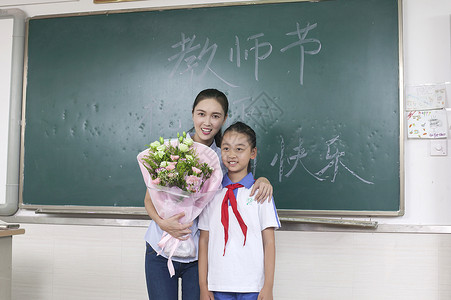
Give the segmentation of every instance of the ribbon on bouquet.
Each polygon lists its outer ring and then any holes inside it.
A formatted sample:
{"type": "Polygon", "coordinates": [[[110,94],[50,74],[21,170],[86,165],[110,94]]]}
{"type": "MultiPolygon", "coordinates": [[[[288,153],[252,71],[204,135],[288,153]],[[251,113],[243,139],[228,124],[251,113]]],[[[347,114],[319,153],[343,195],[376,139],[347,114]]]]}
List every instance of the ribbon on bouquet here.
{"type": "Polygon", "coordinates": [[[164,249],[171,238],[176,240],[174,244],[170,250],[167,264],[169,272],[171,277],[175,275],[175,270],[172,261],[172,257],[180,242],[180,240],[173,237],[169,234],[166,232],[164,232],[162,238],[158,244],[158,245],[161,249],[157,254],[159,256],[164,249]]]}

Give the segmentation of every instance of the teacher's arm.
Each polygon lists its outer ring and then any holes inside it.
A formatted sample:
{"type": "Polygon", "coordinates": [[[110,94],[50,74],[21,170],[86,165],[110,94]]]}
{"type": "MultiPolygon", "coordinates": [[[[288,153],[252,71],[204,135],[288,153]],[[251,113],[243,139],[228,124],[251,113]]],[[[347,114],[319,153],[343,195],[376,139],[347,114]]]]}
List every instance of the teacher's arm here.
{"type": "Polygon", "coordinates": [[[270,202],[272,198],[273,191],[273,187],[268,179],[264,177],[259,177],[255,182],[252,188],[250,196],[252,196],[257,192],[255,199],[258,203],[263,203],[267,198],[269,203],[270,202]]]}
{"type": "Polygon", "coordinates": [[[192,231],[188,228],[192,226],[193,222],[182,224],[178,220],[186,215],[184,212],[175,215],[171,217],[166,219],[162,219],[158,214],[152,201],[150,195],[147,190],[144,201],[144,205],[147,212],[151,219],[155,221],[160,228],[168,233],[172,236],[180,240],[187,240],[191,232],[192,231]]]}

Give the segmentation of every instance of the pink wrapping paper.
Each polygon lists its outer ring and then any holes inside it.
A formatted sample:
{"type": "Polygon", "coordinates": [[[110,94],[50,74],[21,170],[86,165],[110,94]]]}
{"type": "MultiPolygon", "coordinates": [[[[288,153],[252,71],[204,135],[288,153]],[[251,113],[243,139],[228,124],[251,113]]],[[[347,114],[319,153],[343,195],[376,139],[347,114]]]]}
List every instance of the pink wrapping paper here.
{"type": "MultiPolygon", "coordinates": [[[[153,184],[152,179],[147,169],[143,164],[142,158],[148,154],[149,148],[138,154],[137,158],[143,178],[157,212],[161,218],[166,219],[182,212],[186,215],[180,219],[181,224],[193,221],[199,215],[203,209],[213,198],[217,191],[222,189],[221,183],[223,176],[218,156],[211,148],[199,143],[194,142],[192,146],[196,151],[200,163],[207,163],[213,170],[211,177],[206,180],[199,193],[191,193],[183,191],[177,187],[165,187],[153,184]]],[[[168,255],[168,267],[171,277],[175,274],[171,258],[174,256],[181,257],[194,257],[196,253],[195,245],[191,237],[186,241],[181,241],[164,232],[158,245],[162,248],[162,251],[168,255]]],[[[174,145],[178,144],[178,140],[170,141],[174,145]]]]}

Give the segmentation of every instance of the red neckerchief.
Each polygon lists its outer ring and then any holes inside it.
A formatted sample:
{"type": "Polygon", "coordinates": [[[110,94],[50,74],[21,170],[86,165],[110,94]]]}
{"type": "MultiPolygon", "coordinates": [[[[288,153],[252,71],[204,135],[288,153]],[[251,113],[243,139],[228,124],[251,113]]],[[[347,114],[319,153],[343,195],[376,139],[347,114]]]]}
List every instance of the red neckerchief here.
{"type": "Polygon", "coordinates": [[[224,234],[225,240],[223,257],[225,254],[226,246],[228,239],[229,216],[228,211],[228,202],[230,201],[231,206],[234,213],[237,219],[242,231],[244,235],[244,242],[243,246],[245,245],[247,232],[247,227],[242,218],[237,208],[237,202],[233,190],[237,188],[243,187],[243,185],[237,183],[235,184],[231,184],[226,186],[227,190],[228,189],[223,200],[221,208],[221,222],[224,228],[224,234]]]}

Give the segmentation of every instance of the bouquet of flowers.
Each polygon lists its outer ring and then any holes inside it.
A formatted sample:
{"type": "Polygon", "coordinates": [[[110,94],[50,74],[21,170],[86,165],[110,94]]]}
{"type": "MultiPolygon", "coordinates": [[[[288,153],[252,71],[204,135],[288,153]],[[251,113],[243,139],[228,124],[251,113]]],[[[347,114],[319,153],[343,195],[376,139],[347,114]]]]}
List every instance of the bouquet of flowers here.
{"type": "MultiPolygon", "coordinates": [[[[161,218],[171,217],[184,211],[185,215],[180,221],[184,223],[194,220],[213,197],[216,192],[221,189],[222,173],[218,156],[210,147],[194,142],[185,132],[181,135],[177,133],[177,139],[169,140],[160,139],[150,144],[149,148],[140,153],[137,158],[145,183],[157,212],[161,218]]],[[[194,257],[197,250],[191,236],[188,240],[181,241],[164,232],[158,245],[168,257],[168,266],[171,276],[175,273],[171,260],[172,256],[181,257],[194,257]]]]}

